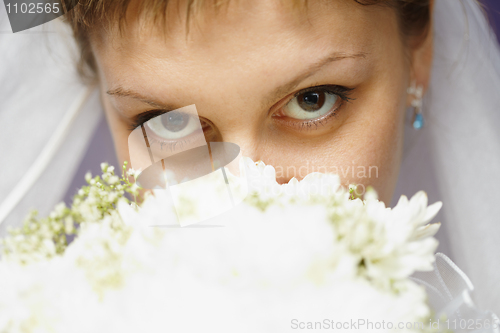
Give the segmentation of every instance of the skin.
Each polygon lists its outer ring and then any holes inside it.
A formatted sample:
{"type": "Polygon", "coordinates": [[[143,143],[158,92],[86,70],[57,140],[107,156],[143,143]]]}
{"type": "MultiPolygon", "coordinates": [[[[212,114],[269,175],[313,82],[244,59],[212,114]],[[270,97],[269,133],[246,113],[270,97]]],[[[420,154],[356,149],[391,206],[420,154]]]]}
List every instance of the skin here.
{"type": "Polygon", "coordinates": [[[285,182],[294,177],[301,179],[311,171],[338,171],[344,184],[360,184],[360,191],[370,185],[376,189],[382,201],[390,202],[399,172],[404,132],[405,111],[413,99],[405,91],[414,80],[425,89],[428,85],[432,56],[432,33],[418,46],[409,47],[414,41],[401,38],[395,11],[382,6],[362,6],[351,0],[309,1],[308,9],[294,10],[275,0],[255,0],[250,2],[234,1],[218,13],[207,9],[186,34],[184,18],[171,9],[167,14],[169,33],[165,36],[159,27],[150,27],[134,15],[134,1],[127,14],[126,30],[120,35],[116,29],[92,37],[92,47],[97,61],[101,95],[120,163],[128,159],[128,138],[132,119],[139,114],[152,110],[171,110],[194,104],[204,127],[207,141],[226,141],[238,144],[244,155],[276,167],[279,182],[285,182]],[[299,90],[320,85],[337,85],[354,89],[348,96],[353,99],[344,103],[327,119],[311,123],[290,117],[286,105],[299,90]]]}

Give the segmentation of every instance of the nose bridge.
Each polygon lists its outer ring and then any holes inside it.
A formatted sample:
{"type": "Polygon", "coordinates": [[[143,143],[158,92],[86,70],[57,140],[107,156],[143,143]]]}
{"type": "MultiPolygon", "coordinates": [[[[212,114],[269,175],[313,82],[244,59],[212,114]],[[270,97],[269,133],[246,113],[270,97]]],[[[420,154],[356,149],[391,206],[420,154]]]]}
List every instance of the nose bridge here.
{"type": "Polygon", "coordinates": [[[233,81],[229,79],[217,85],[206,83],[200,83],[201,87],[207,87],[209,88],[199,89],[200,93],[197,97],[197,107],[199,115],[210,122],[217,132],[217,137],[218,141],[231,142],[236,144],[240,147],[242,155],[254,159],[259,159],[259,151],[262,147],[266,133],[266,127],[268,124],[268,110],[260,105],[261,97],[263,93],[261,87],[246,83],[240,83],[228,84],[233,81]]]}
{"type": "Polygon", "coordinates": [[[241,94],[233,93],[229,96],[238,96],[241,98],[228,98],[222,103],[215,101],[206,99],[199,105],[198,110],[200,116],[208,120],[217,132],[217,141],[230,142],[237,144],[240,148],[243,156],[249,157],[255,160],[260,158],[260,150],[266,134],[267,112],[261,109],[251,101],[247,101],[241,94]]]}
{"type": "Polygon", "coordinates": [[[260,157],[261,145],[262,139],[261,137],[262,131],[255,131],[252,127],[248,126],[235,126],[219,130],[221,135],[222,141],[227,142],[231,142],[237,144],[240,148],[243,156],[252,158],[254,160],[258,160],[260,157]]]}

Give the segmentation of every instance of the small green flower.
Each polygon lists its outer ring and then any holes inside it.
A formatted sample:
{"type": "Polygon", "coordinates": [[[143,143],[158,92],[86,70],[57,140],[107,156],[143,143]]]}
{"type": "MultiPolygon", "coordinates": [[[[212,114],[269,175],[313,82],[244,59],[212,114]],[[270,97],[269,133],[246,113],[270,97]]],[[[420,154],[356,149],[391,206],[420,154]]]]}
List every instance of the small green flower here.
{"type": "Polygon", "coordinates": [[[6,260],[16,261],[25,264],[43,259],[48,259],[63,254],[69,243],[68,236],[77,234],[81,223],[85,221],[99,222],[106,216],[113,214],[119,201],[131,202],[126,196],[126,192],[136,199],[139,188],[134,182],[129,181],[129,173],[127,173],[127,162],[123,166],[123,172],[121,178],[114,174],[114,167],[105,163],[101,163],[102,175],[93,177],[90,172],[85,175],[85,179],[88,185],[81,188],[73,198],[72,207],[68,207],[63,203],[58,204],[46,218],[40,218],[37,212],[33,211],[29,214],[20,228],[9,228],[9,235],[0,241],[1,250],[6,260]]]}

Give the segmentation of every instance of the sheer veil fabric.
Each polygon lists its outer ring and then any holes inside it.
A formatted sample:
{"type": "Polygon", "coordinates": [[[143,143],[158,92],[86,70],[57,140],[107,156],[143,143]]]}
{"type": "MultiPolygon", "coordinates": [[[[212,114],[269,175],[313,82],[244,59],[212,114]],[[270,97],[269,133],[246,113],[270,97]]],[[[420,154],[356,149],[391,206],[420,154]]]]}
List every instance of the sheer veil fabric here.
{"type": "Polygon", "coordinates": [[[403,160],[393,205],[401,194],[412,195],[419,190],[426,190],[430,202],[443,201],[443,208],[435,221],[442,221],[442,227],[438,234],[440,245],[438,250],[449,256],[469,277],[475,288],[473,295],[478,307],[500,313],[500,243],[497,238],[500,233],[500,193],[497,188],[500,184],[500,49],[479,5],[474,0],[436,0],[434,22],[434,60],[430,87],[424,99],[425,128],[417,131],[410,127],[410,118],[407,122],[403,160]]]}
{"type": "MultiPolygon", "coordinates": [[[[443,201],[444,206],[437,219],[443,223],[438,236],[441,244],[439,250],[449,256],[470,278],[475,287],[473,297],[479,307],[500,313],[500,222],[500,192],[496,189],[500,183],[500,49],[479,6],[474,0],[436,0],[434,22],[435,48],[431,84],[424,100],[425,127],[417,132],[410,125],[410,109],[408,114],[403,161],[394,200],[402,194],[410,196],[419,190],[426,190],[430,202],[443,201]]],[[[0,6],[0,134],[1,165],[0,172],[0,221],[3,213],[7,216],[0,225],[0,235],[4,235],[7,226],[18,226],[30,208],[37,208],[42,216],[47,214],[56,203],[62,200],[78,169],[93,156],[102,156],[99,152],[103,145],[91,138],[101,135],[94,130],[104,131],[102,109],[96,90],[87,88],[79,81],[75,68],[77,51],[69,30],[59,19],[40,27],[34,28],[25,33],[12,34],[4,7],[0,6]]]]}
{"type": "Polygon", "coordinates": [[[5,234],[6,226],[18,226],[32,207],[38,209],[41,216],[47,215],[55,204],[60,201],[81,160],[82,153],[86,150],[92,134],[100,118],[101,109],[96,93],[89,95],[90,89],[82,84],[77,74],[75,64],[78,57],[78,51],[67,26],[59,19],[23,32],[13,34],[8,21],[5,7],[0,3],[0,155],[0,222],[0,235],[5,234]]]}

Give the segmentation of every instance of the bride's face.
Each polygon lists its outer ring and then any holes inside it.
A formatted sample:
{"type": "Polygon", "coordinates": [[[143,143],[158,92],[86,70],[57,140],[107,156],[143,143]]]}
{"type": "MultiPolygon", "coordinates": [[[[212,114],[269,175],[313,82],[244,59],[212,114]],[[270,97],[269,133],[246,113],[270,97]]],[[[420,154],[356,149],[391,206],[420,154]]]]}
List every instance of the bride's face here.
{"type": "MultiPolygon", "coordinates": [[[[167,111],[195,104],[208,141],[225,141],[237,143],[245,155],[275,166],[279,181],[287,181],[292,177],[302,178],[308,173],[315,171],[339,173],[344,183],[361,184],[360,191],[368,185],[374,186],[382,200],[389,202],[397,179],[402,148],[405,109],[410,101],[406,91],[413,78],[425,85],[428,67],[414,57],[421,53],[407,49],[401,36],[396,11],[382,6],[362,6],[351,0],[323,1],[309,1],[308,9],[292,9],[275,0],[256,0],[249,2],[233,1],[217,14],[208,10],[194,19],[187,35],[184,21],[174,9],[167,17],[169,32],[164,36],[162,27],[150,27],[134,17],[133,5],[129,10],[126,29],[123,34],[108,32],[91,42],[98,66],[102,97],[120,161],[128,160],[128,138],[131,130],[159,113],[153,111],[167,111]]],[[[158,131],[159,136],[169,131],[165,128],[158,131]]]]}

